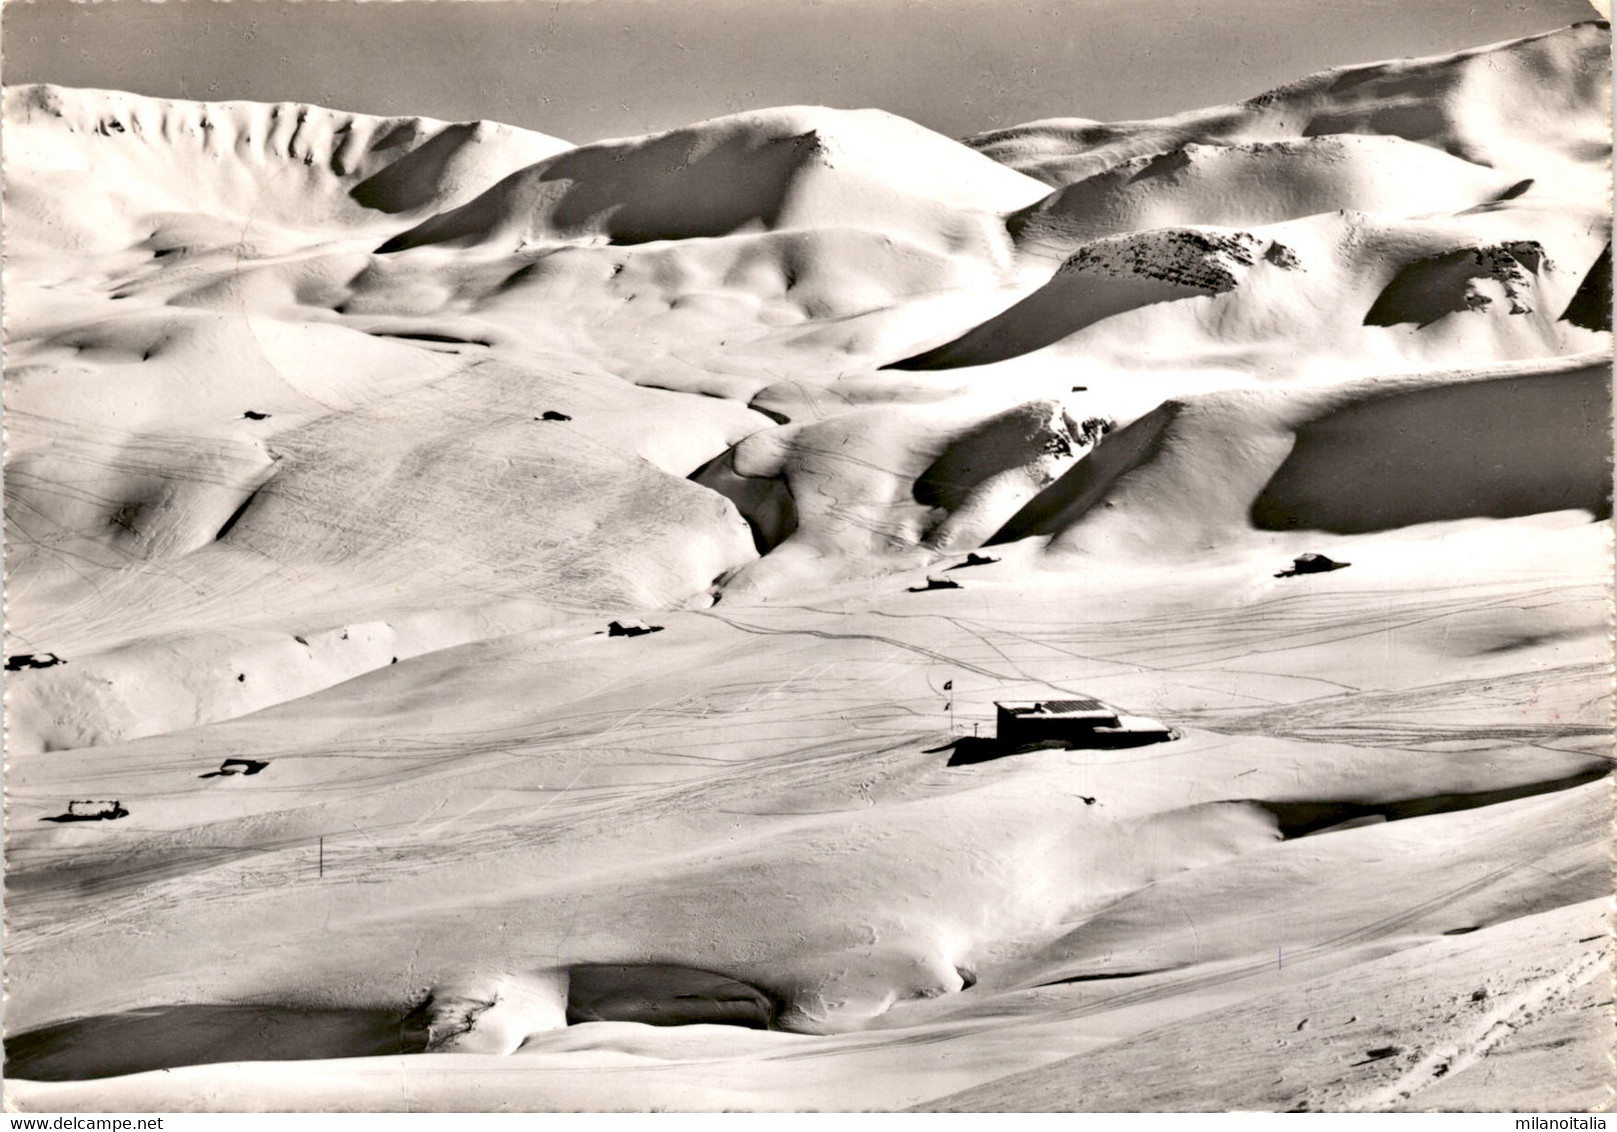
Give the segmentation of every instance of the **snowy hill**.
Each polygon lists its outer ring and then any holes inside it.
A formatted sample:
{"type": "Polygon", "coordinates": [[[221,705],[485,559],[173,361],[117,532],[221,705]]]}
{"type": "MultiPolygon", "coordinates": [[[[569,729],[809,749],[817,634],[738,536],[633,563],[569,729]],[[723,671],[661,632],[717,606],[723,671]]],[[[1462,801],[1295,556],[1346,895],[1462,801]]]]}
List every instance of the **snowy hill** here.
{"type": "Polygon", "coordinates": [[[748,111],[641,138],[572,143],[494,123],[375,118],[298,104],[192,103],[36,85],[6,94],[7,1103],[21,1110],[520,1108],[1185,1108],[1189,1080],[1235,1108],[1414,1108],[1480,1079],[1513,1107],[1573,1108],[1609,1073],[1599,901],[1609,894],[1610,30],[1594,22],[1476,51],[1328,70],[1245,102],[1148,122],[1042,121],[957,142],[881,111],[794,107],[748,111]],[[995,702],[1089,700],[1162,721],[1179,739],[1127,749],[999,744],[995,702]],[[1260,1049],[1221,1023],[1248,1016],[1260,1049]]]}

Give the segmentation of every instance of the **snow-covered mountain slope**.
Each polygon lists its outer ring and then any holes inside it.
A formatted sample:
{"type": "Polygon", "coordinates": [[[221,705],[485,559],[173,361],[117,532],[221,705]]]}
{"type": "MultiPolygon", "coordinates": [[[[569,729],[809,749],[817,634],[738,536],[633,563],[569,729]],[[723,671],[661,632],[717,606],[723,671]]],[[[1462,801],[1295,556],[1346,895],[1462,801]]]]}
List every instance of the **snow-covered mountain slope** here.
{"type": "Polygon", "coordinates": [[[1470,52],[1331,70],[1243,103],[1146,123],[1041,122],[957,143],[883,112],[794,107],[738,113],[649,137],[571,144],[511,127],[26,86],[6,93],[7,1104],[36,1109],[1181,1107],[1187,1080],[1234,1107],[1418,1107],[1469,1080],[1542,1110],[1585,1096],[1542,1068],[1545,1043],[1608,1046],[1588,904],[1609,890],[1610,289],[1609,30],[1591,23],[1470,52]],[[1009,750],[994,737],[996,701],[1096,697],[1177,728],[1180,740],[1130,749],[1009,750]],[[1260,1050],[1216,1022],[1235,1010],[1265,1028],[1260,1050]],[[1317,993],[1333,1012],[1299,1028],[1294,1010],[1317,993]],[[1399,1047],[1346,1067],[1344,1049],[1399,1047]],[[1421,965],[1449,964],[1427,994],[1421,965]]]}
{"type": "Polygon", "coordinates": [[[1233,105],[1196,110],[1163,119],[1109,124],[1083,119],[1054,119],[988,132],[969,139],[974,148],[1051,185],[1069,184],[1138,156],[1171,152],[1192,143],[1225,145],[1338,135],[1379,135],[1411,140],[1479,165],[1525,177],[1599,175],[1609,164],[1610,47],[1609,24],[1593,20],[1560,30],[1447,55],[1343,67],[1315,74],[1233,105]]]}

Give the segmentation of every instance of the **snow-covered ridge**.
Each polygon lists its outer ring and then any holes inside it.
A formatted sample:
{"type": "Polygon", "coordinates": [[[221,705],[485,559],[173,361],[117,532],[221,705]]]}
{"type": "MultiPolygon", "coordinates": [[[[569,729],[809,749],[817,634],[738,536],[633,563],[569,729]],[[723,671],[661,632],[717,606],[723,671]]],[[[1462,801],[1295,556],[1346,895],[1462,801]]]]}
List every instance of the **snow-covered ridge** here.
{"type": "Polygon", "coordinates": [[[1415,1107],[1462,1092],[1551,1112],[1603,1103],[1610,1032],[1595,992],[1610,871],[1610,213],[1607,29],[1584,25],[1474,52],[1335,69],[1247,102],[1145,123],[1043,122],[961,144],[884,112],[784,106],[578,146],[506,126],[32,87],[6,92],[7,1105],[20,1109],[438,1109],[1058,1107],[1415,1107]],[[1093,702],[1156,725],[1149,748],[1105,749],[1069,732],[1038,745],[999,735],[996,703],[1093,702]]]}

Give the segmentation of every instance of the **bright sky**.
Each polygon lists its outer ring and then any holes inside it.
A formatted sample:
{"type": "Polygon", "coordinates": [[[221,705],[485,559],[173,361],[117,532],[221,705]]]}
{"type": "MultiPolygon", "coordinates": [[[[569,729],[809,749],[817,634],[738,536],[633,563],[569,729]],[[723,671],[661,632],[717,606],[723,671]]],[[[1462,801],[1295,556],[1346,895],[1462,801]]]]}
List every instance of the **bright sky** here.
{"type": "Polygon", "coordinates": [[[1043,117],[1074,116],[1106,120],[1153,116],[1246,97],[1328,66],[1459,50],[1598,17],[1588,0],[507,0],[373,0],[102,1],[10,0],[3,11],[4,80],[9,83],[42,81],[186,98],[305,101],[360,112],[503,120],[575,141],[646,132],[741,109],[796,103],[880,107],[956,136],[1043,117]]]}

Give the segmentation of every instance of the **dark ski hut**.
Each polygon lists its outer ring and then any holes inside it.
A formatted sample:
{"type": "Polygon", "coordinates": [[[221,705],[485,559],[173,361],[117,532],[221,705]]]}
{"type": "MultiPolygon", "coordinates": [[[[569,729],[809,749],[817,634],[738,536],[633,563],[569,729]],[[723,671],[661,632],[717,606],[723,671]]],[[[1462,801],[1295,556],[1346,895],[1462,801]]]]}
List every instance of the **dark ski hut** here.
{"type": "Polygon", "coordinates": [[[1124,714],[1109,705],[1094,699],[997,702],[997,740],[1001,745],[1013,747],[1048,742],[1061,742],[1073,747],[1115,747],[1140,745],[1178,738],[1178,733],[1157,720],[1124,714]]]}

